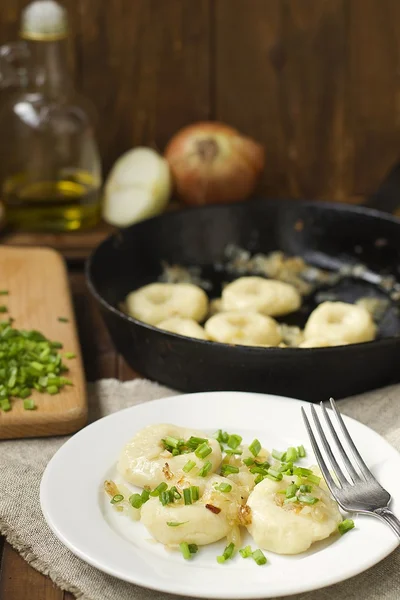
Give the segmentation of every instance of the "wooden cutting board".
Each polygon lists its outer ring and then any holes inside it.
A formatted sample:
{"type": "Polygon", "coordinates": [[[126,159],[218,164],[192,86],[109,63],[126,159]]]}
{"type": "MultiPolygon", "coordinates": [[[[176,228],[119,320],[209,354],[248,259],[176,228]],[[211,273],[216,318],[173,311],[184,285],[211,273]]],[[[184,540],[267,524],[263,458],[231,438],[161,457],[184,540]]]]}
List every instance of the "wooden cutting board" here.
{"type": "Polygon", "coordinates": [[[12,410],[7,412],[0,411],[0,439],[57,435],[73,433],[85,425],[87,418],[87,406],[83,366],[65,264],[60,254],[52,249],[36,247],[22,248],[0,246],[0,289],[9,291],[9,296],[0,296],[0,303],[8,306],[8,313],[0,315],[2,319],[8,316],[15,318],[14,327],[21,329],[36,329],[45,335],[49,340],[62,342],[63,348],[59,353],[71,352],[77,354],[75,359],[62,359],[70,371],[64,375],[73,381],[73,386],[66,386],[56,395],[43,394],[34,391],[32,396],[37,407],[35,410],[25,410],[21,399],[12,399],[12,410]],[[58,321],[59,316],[68,319],[67,323],[58,321]]]}

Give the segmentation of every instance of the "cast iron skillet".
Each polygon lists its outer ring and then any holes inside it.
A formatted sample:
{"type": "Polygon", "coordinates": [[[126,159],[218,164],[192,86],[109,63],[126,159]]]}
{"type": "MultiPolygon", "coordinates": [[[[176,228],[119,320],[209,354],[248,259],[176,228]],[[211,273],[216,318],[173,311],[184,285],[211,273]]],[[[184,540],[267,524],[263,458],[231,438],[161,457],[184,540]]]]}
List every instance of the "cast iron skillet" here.
{"type": "MultiPolygon", "coordinates": [[[[316,402],[332,396],[339,398],[400,381],[400,319],[396,305],[391,305],[380,324],[377,341],[339,347],[307,349],[261,348],[228,345],[192,339],[161,331],[127,316],[118,309],[119,304],[129,292],[157,279],[161,272],[162,261],[184,265],[200,265],[214,283],[214,294],[218,295],[222,281],[227,279],[224,274],[215,272],[211,266],[222,258],[226,245],[232,243],[252,251],[266,253],[279,249],[290,255],[301,255],[307,262],[324,267],[341,263],[364,263],[374,272],[391,274],[400,279],[400,220],[372,209],[298,200],[257,200],[240,204],[189,209],[164,215],[132,226],[106,239],[94,252],[87,263],[86,272],[90,290],[98,302],[115,346],[132,368],[141,374],[176,389],[188,392],[207,390],[244,390],[280,394],[316,402]]],[[[335,287],[339,299],[351,302],[364,295],[384,295],[374,284],[348,278],[335,287]]],[[[311,296],[294,320],[302,325],[316,303],[311,296]]]]}

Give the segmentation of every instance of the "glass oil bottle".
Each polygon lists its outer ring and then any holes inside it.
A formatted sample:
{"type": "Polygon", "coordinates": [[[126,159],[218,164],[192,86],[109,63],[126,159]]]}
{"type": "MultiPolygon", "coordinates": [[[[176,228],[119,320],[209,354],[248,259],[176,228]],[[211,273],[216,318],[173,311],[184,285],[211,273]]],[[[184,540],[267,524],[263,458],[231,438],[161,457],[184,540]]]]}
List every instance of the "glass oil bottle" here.
{"type": "Polygon", "coordinates": [[[101,164],[87,102],[74,91],[67,67],[66,44],[68,25],[65,10],[53,0],[36,0],[25,9],[22,16],[21,35],[24,41],[0,48],[0,172],[1,198],[6,205],[7,223],[16,229],[34,231],[70,231],[93,227],[100,219],[101,164]],[[5,99],[1,103],[2,91],[5,99]]]}

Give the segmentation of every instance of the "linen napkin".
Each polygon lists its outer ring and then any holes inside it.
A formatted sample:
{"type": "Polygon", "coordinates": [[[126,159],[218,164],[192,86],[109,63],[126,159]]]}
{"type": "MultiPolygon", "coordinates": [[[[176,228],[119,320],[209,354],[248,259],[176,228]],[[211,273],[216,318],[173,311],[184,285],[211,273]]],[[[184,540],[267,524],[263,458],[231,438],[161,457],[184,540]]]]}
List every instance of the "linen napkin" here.
{"type": "MultiPolygon", "coordinates": [[[[41,477],[49,460],[67,438],[54,437],[28,440],[0,441],[0,531],[7,539],[33,567],[51,578],[58,586],[84,600],[171,600],[174,596],[146,589],[120,581],[99,571],[83,562],[62,545],[49,529],[42,515],[39,502],[39,489],[41,477]]],[[[342,583],[314,592],[291,596],[291,600],[394,600],[400,599],[400,550],[398,549],[382,562],[364,573],[342,583]]],[[[383,436],[400,451],[400,384],[349,399],[340,401],[339,406],[342,412],[368,425],[383,436]]],[[[145,380],[138,380],[122,383],[112,378],[88,385],[89,409],[91,421],[121,409],[150,400],[173,395],[172,391],[145,380]]]]}

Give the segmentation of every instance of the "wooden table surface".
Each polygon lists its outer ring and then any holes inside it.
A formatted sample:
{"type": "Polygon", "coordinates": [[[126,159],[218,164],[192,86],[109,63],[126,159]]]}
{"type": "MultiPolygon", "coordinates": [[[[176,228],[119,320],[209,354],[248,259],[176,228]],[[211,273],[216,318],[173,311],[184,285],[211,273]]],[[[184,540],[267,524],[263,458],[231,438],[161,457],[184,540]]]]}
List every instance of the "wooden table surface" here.
{"type": "MultiPolygon", "coordinates": [[[[80,339],[85,365],[86,376],[88,381],[93,381],[100,378],[111,377],[117,377],[122,380],[131,379],[136,376],[117,354],[114,349],[96,306],[88,292],[82,270],[77,268],[70,270],[70,280],[78,326],[80,339]]],[[[72,595],[57,588],[49,578],[44,576],[30,567],[4,539],[0,537],[0,600],[74,600],[72,595]]]]}

